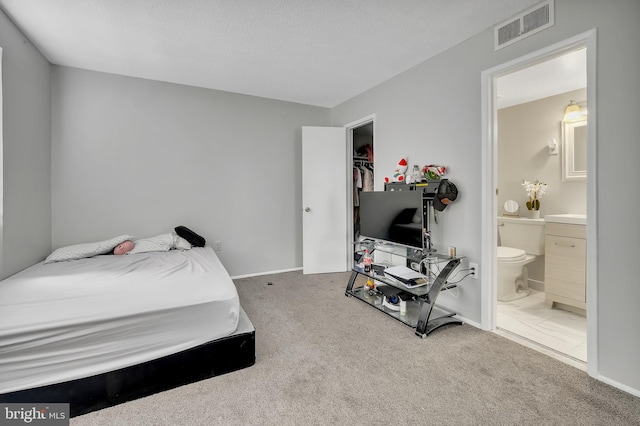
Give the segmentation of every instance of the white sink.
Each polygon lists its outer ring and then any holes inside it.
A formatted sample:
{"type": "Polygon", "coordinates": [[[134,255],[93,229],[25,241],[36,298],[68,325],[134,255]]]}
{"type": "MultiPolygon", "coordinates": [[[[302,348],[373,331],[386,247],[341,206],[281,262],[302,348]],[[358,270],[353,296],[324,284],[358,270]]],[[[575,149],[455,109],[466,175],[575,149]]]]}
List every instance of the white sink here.
{"type": "Polygon", "coordinates": [[[582,214],[553,214],[551,215],[545,215],[544,220],[546,222],[550,222],[571,224],[586,225],[586,215],[582,214]]]}

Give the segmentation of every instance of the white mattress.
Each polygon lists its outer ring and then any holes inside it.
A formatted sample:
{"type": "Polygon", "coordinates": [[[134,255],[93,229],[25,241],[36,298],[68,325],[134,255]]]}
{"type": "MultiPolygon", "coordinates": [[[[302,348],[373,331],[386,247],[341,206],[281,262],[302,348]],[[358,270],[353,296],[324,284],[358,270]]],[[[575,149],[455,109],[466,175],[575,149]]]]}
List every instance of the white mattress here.
{"type": "Polygon", "coordinates": [[[86,377],[137,364],[182,351],[234,333],[241,310],[235,285],[210,246],[190,250],[120,256],[104,255],[91,258],[48,264],[39,263],[5,280],[0,283],[0,394],[86,377]]]}

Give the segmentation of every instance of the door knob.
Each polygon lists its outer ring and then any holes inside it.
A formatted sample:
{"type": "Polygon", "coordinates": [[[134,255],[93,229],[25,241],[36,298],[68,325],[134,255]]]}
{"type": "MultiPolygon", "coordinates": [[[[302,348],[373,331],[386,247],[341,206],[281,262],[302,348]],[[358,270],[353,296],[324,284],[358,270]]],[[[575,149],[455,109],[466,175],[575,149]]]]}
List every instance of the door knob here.
{"type": "Polygon", "coordinates": [[[303,210],[306,212],[310,212],[312,210],[308,207],[307,207],[303,210]]]}

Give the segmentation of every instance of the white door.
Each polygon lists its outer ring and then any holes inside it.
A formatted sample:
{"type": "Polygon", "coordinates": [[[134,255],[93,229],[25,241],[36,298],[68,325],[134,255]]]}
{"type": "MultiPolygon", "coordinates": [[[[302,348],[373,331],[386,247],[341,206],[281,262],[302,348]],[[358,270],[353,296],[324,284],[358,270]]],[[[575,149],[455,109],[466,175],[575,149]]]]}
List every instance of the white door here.
{"type": "Polygon", "coordinates": [[[329,127],[306,127],[302,127],[302,203],[303,247],[303,273],[308,274],[346,271],[348,262],[347,215],[347,186],[346,129],[329,127]]]}

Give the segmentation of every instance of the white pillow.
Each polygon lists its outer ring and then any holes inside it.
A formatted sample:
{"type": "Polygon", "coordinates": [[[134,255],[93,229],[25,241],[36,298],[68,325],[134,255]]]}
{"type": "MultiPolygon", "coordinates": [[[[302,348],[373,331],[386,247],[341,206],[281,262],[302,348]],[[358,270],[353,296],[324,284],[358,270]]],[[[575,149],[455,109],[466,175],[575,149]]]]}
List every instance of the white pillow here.
{"type": "Polygon", "coordinates": [[[185,239],[181,237],[174,233],[173,235],[174,237],[174,247],[175,249],[184,250],[188,250],[192,248],[192,245],[185,239]]]}
{"type": "Polygon", "coordinates": [[[163,252],[168,251],[174,247],[174,239],[172,234],[164,234],[154,237],[147,238],[136,240],[134,240],[134,248],[126,254],[134,254],[152,252],[163,252]]]}
{"type": "Polygon", "coordinates": [[[115,247],[125,241],[129,240],[133,240],[134,237],[127,235],[122,235],[108,240],[92,243],[86,243],[68,246],[59,248],[52,253],[46,258],[44,264],[49,263],[72,260],[91,257],[112,252],[115,247]]]}

